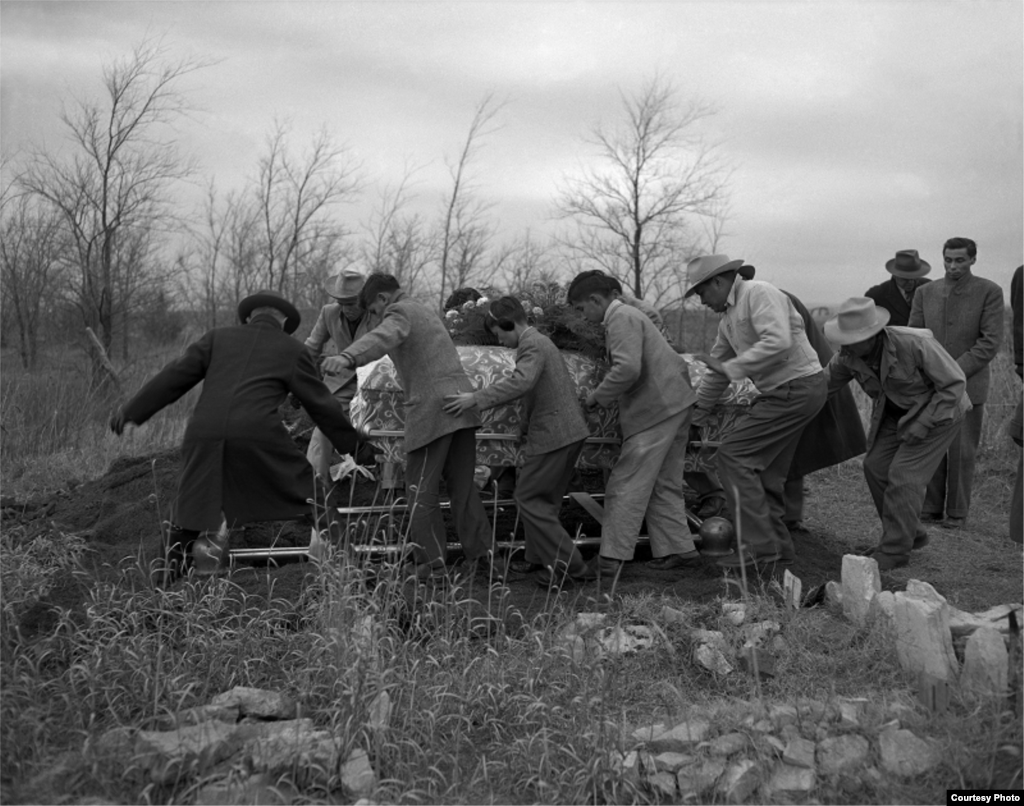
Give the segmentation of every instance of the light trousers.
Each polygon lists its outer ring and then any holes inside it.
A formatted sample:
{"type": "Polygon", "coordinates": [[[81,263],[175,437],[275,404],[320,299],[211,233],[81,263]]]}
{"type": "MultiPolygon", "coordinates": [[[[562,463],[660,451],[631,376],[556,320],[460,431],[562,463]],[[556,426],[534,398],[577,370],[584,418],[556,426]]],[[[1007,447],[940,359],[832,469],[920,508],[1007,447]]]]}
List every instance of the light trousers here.
{"type": "Polygon", "coordinates": [[[924,513],[941,518],[944,514],[949,517],[968,518],[972,491],[977,449],[980,442],[984,415],[984,404],[975,404],[966,414],[959,435],[951,444],[928,483],[923,508],[924,513]]]}

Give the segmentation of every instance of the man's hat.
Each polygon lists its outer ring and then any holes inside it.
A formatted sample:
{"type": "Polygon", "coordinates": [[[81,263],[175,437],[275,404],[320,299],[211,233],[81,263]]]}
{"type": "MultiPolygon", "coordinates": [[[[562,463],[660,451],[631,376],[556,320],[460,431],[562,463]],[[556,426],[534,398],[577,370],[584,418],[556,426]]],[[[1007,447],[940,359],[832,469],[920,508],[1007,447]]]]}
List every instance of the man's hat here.
{"type": "Polygon", "coordinates": [[[273,307],[280,311],[287,317],[283,327],[285,333],[290,334],[297,329],[301,321],[301,315],[294,305],[282,296],[279,292],[272,290],[260,290],[240,301],[238,308],[238,316],[241,323],[245,324],[253,310],[262,307],[273,307]]]}
{"type": "Polygon", "coordinates": [[[731,260],[727,255],[721,254],[703,256],[690,260],[687,265],[687,278],[689,286],[684,296],[688,297],[694,293],[697,286],[717,275],[727,271],[739,269],[743,264],[743,260],[731,260]]]}
{"type": "Polygon", "coordinates": [[[748,264],[744,264],[737,270],[737,274],[744,280],[751,280],[755,276],[756,268],[752,265],[748,264]]]}
{"type": "Polygon", "coordinates": [[[365,275],[354,271],[344,271],[330,277],[327,282],[327,293],[339,302],[352,303],[356,302],[365,282],[365,275]]]}
{"type": "Polygon", "coordinates": [[[915,279],[923,277],[931,271],[931,265],[920,259],[917,250],[901,250],[896,252],[895,257],[887,261],[885,265],[887,271],[895,277],[907,279],[915,279]]]}
{"type": "Polygon", "coordinates": [[[824,325],[825,336],[832,342],[843,346],[867,340],[882,330],[890,319],[890,312],[886,309],[878,306],[868,297],[854,297],[845,301],[840,307],[836,315],[827,320],[824,325]]]}

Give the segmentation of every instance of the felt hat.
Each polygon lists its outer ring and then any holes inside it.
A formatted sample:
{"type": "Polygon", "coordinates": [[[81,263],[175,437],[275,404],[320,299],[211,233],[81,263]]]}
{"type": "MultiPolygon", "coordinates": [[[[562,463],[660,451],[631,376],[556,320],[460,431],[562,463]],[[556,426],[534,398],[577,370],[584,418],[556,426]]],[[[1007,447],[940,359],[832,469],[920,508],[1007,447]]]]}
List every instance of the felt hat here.
{"type": "Polygon", "coordinates": [[[241,323],[245,324],[253,310],[262,307],[272,307],[282,312],[287,317],[283,328],[285,333],[290,334],[297,329],[301,321],[301,315],[294,305],[286,299],[277,291],[264,289],[244,298],[238,305],[238,316],[241,323]]]}
{"type": "Polygon", "coordinates": [[[745,280],[751,280],[755,275],[756,269],[753,265],[747,264],[743,264],[737,271],[738,275],[745,280]]]}
{"type": "Polygon", "coordinates": [[[687,272],[688,288],[684,296],[688,297],[693,294],[699,285],[717,275],[727,271],[739,269],[743,264],[743,260],[732,260],[726,255],[720,254],[697,257],[689,261],[687,265],[687,272]]]}
{"type": "Polygon", "coordinates": [[[327,293],[338,301],[346,303],[356,303],[365,282],[365,276],[359,272],[351,271],[346,271],[335,274],[327,280],[327,293]]]}
{"type": "Polygon", "coordinates": [[[895,277],[907,279],[915,279],[923,277],[931,271],[931,265],[919,258],[917,250],[901,250],[896,252],[895,257],[887,261],[885,265],[887,271],[895,277]]]}
{"type": "Polygon", "coordinates": [[[868,297],[853,297],[842,303],[836,315],[827,320],[824,325],[825,336],[832,342],[843,346],[867,340],[882,330],[890,319],[890,312],[886,309],[878,306],[868,297]]]}

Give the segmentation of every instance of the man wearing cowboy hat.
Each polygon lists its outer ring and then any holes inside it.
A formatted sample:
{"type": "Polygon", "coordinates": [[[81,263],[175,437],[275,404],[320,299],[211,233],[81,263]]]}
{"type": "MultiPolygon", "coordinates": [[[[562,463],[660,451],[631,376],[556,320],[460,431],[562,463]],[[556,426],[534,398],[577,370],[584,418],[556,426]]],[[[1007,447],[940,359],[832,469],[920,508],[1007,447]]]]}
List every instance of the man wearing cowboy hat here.
{"type": "Polygon", "coordinates": [[[119,437],[127,424],[140,425],[203,381],[203,390],[190,417],[182,443],[182,466],[176,498],[171,509],[171,527],[165,538],[163,575],[165,584],[190,567],[192,547],[202,531],[217,531],[224,521],[229,528],[252,522],[309,518],[314,473],[282,423],[277,410],[290,393],[296,397],[339,451],[354,452],[359,439],[341,407],[321,381],[309,352],[291,336],[300,323],[300,314],[290,302],[275,291],[260,291],[243,299],[238,307],[240,325],[211,329],[143,386],[137,394],[114,413],[109,426],[119,437]]]}
{"type": "Polygon", "coordinates": [[[787,295],[768,283],[743,277],[738,272],[744,262],[721,254],[698,257],[688,263],[688,295],[697,294],[703,304],[722,314],[715,343],[709,355],[696,356],[711,369],[698,388],[694,425],[701,426],[731,381],[750,377],[760,396],[724,437],[717,453],[718,470],[726,492],[730,513],[738,510],[743,541],[742,552],[720,559],[718,564],[733,568],[745,564],[792,563],[795,557],[792,538],[784,523],[783,488],[802,431],[826,403],[826,390],[821,364],[807,337],[803,320],[787,295]]]}
{"type": "MultiPolygon", "coordinates": [[[[323,306],[305,344],[315,360],[321,359],[326,342],[332,341],[336,352],[341,352],[372,328],[371,318],[359,305],[359,294],[365,282],[365,276],[355,271],[342,271],[330,277],[326,285],[327,294],[334,298],[335,302],[323,306]]],[[[333,373],[326,371],[335,364],[333,357],[329,356],[323,360],[325,372],[324,380],[328,387],[347,412],[357,389],[357,378],[354,371],[333,373]]],[[[330,468],[333,450],[328,439],[320,429],[315,429],[309,443],[307,457],[320,478],[330,483],[330,468]]]]}
{"type": "Polygon", "coordinates": [[[929,282],[925,277],[931,270],[930,265],[919,257],[917,250],[902,250],[896,252],[895,257],[886,262],[885,268],[892,275],[889,280],[868,289],[864,296],[872,299],[876,304],[890,312],[890,326],[906,326],[910,317],[911,305],[917,288],[929,282]]]}
{"type": "Polygon", "coordinates": [[[874,401],[866,455],[863,464],[865,477],[883,528],[879,546],[871,552],[883,572],[909,564],[910,552],[927,544],[929,537],[919,521],[926,484],[951,444],[958,438],[964,416],[971,409],[964,372],[927,329],[887,326],[891,313],[866,297],[848,299],[824,326],[827,338],[842,347],[825,368],[829,392],[833,394],[855,379],[874,401]]]}
{"type": "Polygon", "coordinates": [[[1004,329],[1004,302],[1001,287],[992,281],[972,274],[971,268],[976,261],[977,247],[973,240],[959,237],[946,240],[943,249],[945,275],[943,279],[920,288],[915,295],[908,324],[912,327],[928,328],[961,368],[967,379],[967,393],[973,407],[966,417],[959,436],[950,446],[948,456],[942,460],[928,486],[922,513],[922,519],[950,528],[962,527],[969,513],[976,453],[980,442],[984,413],[990,382],[990,364],[1000,350],[1004,329]]]}

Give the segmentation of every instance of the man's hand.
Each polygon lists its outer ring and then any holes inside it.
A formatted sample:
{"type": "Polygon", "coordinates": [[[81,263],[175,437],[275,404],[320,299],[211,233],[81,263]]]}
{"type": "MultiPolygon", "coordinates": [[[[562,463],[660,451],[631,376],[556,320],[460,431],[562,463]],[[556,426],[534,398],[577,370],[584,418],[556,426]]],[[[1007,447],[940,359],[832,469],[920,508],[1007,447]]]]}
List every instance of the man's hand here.
{"type": "Polygon", "coordinates": [[[332,375],[339,375],[353,368],[351,360],[348,356],[343,355],[327,356],[323,360],[322,369],[325,374],[332,375]]]}
{"type": "Polygon", "coordinates": [[[907,427],[902,440],[905,445],[915,445],[924,441],[928,437],[929,429],[918,422],[914,422],[907,427]]]}
{"type": "Polygon", "coordinates": [[[111,417],[109,425],[112,432],[117,436],[121,436],[127,424],[132,423],[132,421],[128,420],[122,407],[118,407],[117,409],[111,417]]]}
{"type": "Polygon", "coordinates": [[[595,409],[599,404],[594,395],[592,391],[586,395],[582,402],[584,407],[589,410],[595,409]]]}
{"type": "Polygon", "coordinates": [[[718,359],[714,358],[707,354],[698,354],[693,357],[698,361],[699,361],[705,364],[712,370],[727,377],[728,375],[723,362],[718,359]]]}
{"type": "Polygon", "coordinates": [[[444,400],[449,401],[443,407],[445,412],[454,416],[458,416],[471,409],[476,408],[475,396],[471,391],[457,394],[445,396],[444,400]]]}

